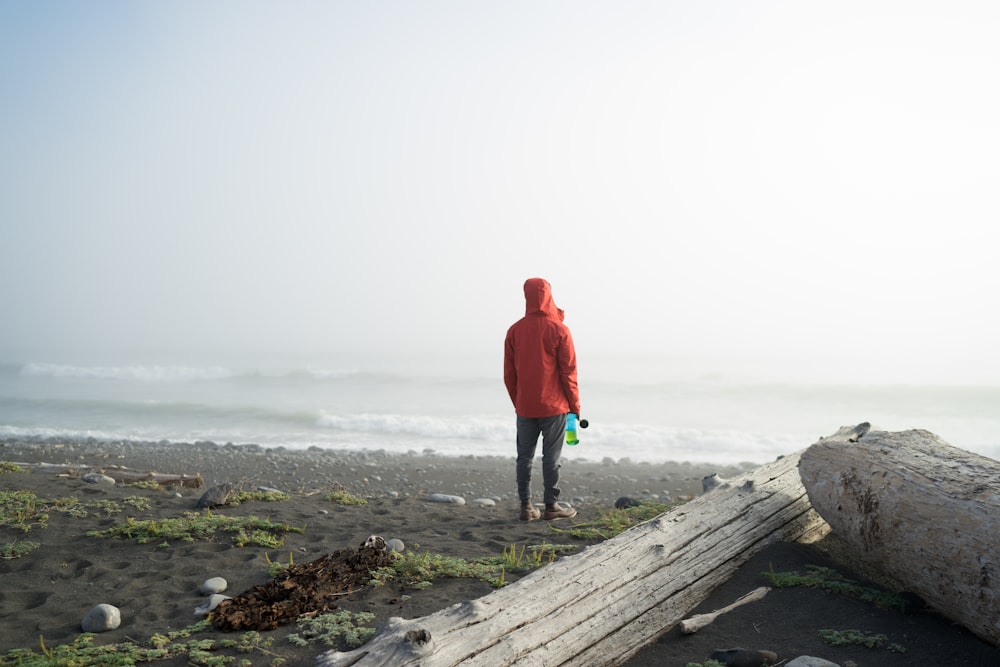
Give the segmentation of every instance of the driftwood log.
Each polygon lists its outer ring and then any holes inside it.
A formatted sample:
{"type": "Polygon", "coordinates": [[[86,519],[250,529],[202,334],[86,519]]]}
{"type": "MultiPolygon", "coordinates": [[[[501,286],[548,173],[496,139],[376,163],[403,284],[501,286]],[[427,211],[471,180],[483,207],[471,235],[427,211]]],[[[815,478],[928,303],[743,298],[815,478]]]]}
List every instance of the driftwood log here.
{"type": "Polygon", "coordinates": [[[1000,462],[956,448],[924,429],[899,432],[869,431],[866,423],[811,445],[801,456],[800,474],[813,506],[827,521],[835,532],[857,550],[861,558],[887,573],[945,616],[960,623],[986,641],[1000,646],[1000,462]]]}
{"type": "Polygon", "coordinates": [[[154,471],[142,472],[134,471],[116,466],[100,467],[72,464],[28,463],[15,463],[17,466],[39,472],[69,477],[78,477],[88,473],[99,473],[112,478],[121,483],[131,483],[143,481],[153,483],[199,489],[204,486],[204,481],[200,473],[190,474],[173,474],[159,473],[154,471]]]}
{"type": "Polygon", "coordinates": [[[422,666],[480,665],[484,667],[580,665],[590,667],[622,664],[676,624],[756,553],[772,542],[819,539],[828,532],[828,525],[812,510],[797,471],[799,454],[793,454],[741,476],[738,482],[714,490],[604,542],[564,558],[478,600],[462,602],[429,616],[410,620],[391,618],[365,646],[350,652],[328,652],[319,656],[316,664],[326,667],[422,666]]]}

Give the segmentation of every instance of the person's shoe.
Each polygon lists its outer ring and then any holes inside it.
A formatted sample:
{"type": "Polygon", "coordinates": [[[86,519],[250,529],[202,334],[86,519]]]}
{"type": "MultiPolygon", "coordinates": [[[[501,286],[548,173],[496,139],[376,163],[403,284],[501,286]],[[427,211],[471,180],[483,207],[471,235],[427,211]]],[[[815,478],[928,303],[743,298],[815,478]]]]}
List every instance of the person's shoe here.
{"type": "Polygon", "coordinates": [[[550,505],[546,505],[545,513],[544,516],[545,520],[552,520],[566,518],[570,518],[576,516],[577,510],[573,508],[565,508],[556,503],[550,505]]]}
{"type": "Polygon", "coordinates": [[[541,517],[541,513],[539,509],[530,504],[523,504],[520,513],[520,521],[527,521],[536,520],[541,517]]]}

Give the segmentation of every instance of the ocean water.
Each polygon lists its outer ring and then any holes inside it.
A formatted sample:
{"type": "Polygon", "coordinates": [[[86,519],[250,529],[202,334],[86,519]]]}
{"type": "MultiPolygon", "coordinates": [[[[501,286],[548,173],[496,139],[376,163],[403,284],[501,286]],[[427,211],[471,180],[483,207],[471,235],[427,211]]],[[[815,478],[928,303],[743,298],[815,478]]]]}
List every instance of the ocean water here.
{"type": "MultiPolygon", "coordinates": [[[[299,449],[311,447],[399,452],[432,450],[443,455],[513,455],[514,416],[500,376],[471,370],[442,373],[299,367],[250,369],[227,366],[75,365],[30,362],[0,364],[0,437],[235,443],[299,449]]],[[[597,461],[607,458],[651,462],[762,463],[803,448],[842,426],[868,421],[882,430],[928,429],[955,446],[1000,460],[1000,387],[825,385],[751,382],[630,380],[613,377],[581,379],[584,414],[591,426],[580,432],[580,445],[564,448],[564,457],[597,461]]]]}

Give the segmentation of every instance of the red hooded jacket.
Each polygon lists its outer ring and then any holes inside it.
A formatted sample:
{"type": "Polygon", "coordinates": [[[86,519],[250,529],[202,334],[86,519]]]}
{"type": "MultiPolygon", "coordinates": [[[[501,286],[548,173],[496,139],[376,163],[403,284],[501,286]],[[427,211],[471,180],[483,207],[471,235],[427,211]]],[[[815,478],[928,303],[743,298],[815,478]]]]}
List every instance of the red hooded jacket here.
{"type": "Polygon", "coordinates": [[[524,285],[526,314],[508,329],[505,342],[504,369],[504,381],[517,415],[528,418],[548,417],[571,412],[579,414],[580,408],[575,347],[569,328],[563,323],[564,312],[555,306],[548,281],[540,278],[529,278],[524,285]]]}

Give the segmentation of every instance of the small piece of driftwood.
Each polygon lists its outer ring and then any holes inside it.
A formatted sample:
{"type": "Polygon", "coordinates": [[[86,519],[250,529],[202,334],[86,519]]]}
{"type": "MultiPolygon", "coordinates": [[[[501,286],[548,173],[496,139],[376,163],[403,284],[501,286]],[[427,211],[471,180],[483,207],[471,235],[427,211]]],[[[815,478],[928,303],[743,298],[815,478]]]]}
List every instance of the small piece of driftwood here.
{"type": "Polygon", "coordinates": [[[133,471],[115,466],[101,467],[76,464],[24,463],[15,463],[17,466],[39,472],[71,477],[77,477],[89,473],[98,473],[113,478],[116,482],[129,483],[145,481],[162,485],[177,486],[198,489],[204,487],[204,481],[200,473],[188,474],[166,474],[153,471],[143,472],[133,471]]]}
{"type": "Polygon", "coordinates": [[[721,615],[729,612],[745,604],[762,599],[771,589],[768,587],[760,587],[742,596],[728,606],[722,608],[709,613],[698,614],[682,621],[679,626],[683,634],[692,634],[715,621],[721,615]]]}

